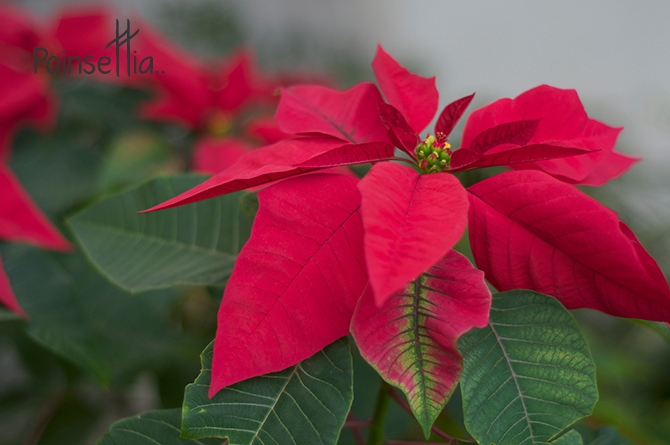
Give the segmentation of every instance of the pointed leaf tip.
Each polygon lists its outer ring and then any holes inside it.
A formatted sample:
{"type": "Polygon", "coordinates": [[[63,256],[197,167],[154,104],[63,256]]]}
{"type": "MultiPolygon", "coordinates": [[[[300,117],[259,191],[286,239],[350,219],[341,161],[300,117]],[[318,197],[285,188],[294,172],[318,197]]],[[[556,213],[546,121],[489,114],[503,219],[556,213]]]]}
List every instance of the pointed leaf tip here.
{"type": "Polygon", "coordinates": [[[365,228],[365,251],[370,281],[378,305],[382,305],[391,294],[403,288],[447,253],[463,235],[467,221],[468,198],[466,192],[456,177],[447,173],[420,175],[412,169],[402,165],[385,162],[376,164],[358,185],[362,198],[363,223],[365,228]]]}
{"type": "Polygon", "coordinates": [[[359,301],[352,322],[352,333],[362,356],[377,370],[384,380],[401,389],[406,395],[413,412],[428,438],[433,423],[448,401],[462,371],[462,359],[456,348],[456,342],[461,335],[474,327],[483,327],[487,325],[491,299],[491,294],[484,280],[483,273],[473,267],[464,256],[452,250],[402,291],[393,294],[382,307],[378,307],[371,292],[367,292],[359,301]]]}
{"type": "Polygon", "coordinates": [[[329,136],[316,136],[314,137],[299,137],[278,142],[243,154],[235,164],[193,188],[179,195],[140,213],[151,212],[187,204],[254,187],[320,169],[319,167],[301,167],[297,165],[331,150],[348,144],[342,140],[329,136]]]}
{"type": "Polygon", "coordinates": [[[372,63],[372,67],[379,86],[388,103],[398,109],[415,133],[419,133],[424,130],[435,114],[438,106],[438,93],[435,83],[435,77],[427,78],[411,73],[394,59],[379,45],[372,63]]]}
{"type": "Polygon", "coordinates": [[[475,93],[470,94],[447,105],[440,114],[435,125],[435,135],[442,134],[444,138],[448,138],[448,137],[462,116],[474,97],[475,93]]]}

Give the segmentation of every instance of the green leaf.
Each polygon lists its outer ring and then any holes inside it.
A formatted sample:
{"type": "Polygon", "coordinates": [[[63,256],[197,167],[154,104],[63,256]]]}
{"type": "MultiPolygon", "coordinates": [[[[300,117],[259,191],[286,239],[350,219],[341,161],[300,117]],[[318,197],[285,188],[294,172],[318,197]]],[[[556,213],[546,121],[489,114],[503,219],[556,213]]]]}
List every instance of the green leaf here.
{"type": "Polygon", "coordinates": [[[199,346],[197,341],[172,327],[167,320],[169,306],[177,292],[164,290],[132,295],[116,287],[94,270],[81,254],[70,255],[54,254],[23,245],[12,244],[2,247],[2,257],[8,259],[5,263],[6,271],[18,300],[30,317],[27,323],[27,331],[33,339],[86,371],[104,385],[123,380],[138,370],[168,365],[199,346]]]}
{"type": "Polygon", "coordinates": [[[242,210],[239,203],[245,192],[226,195],[193,204],[146,214],[136,213],[170,198],[199,184],[206,178],[201,175],[182,175],[155,179],[146,184],[94,204],[68,220],[70,226],[83,250],[109,279],[123,288],[133,292],[163,288],[181,284],[200,285],[223,285],[232,270],[236,256],[250,233],[253,215],[242,210]]]}
{"type": "Polygon", "coordinates": [[[570,313],[556,299],[529,291],[511,291],[494,295],[489,327],[476,329],[460,338],[459,347],[464,357],[464,369],[461,379],[465,424],[470,434],[483,444],[509,445],[528,444],[545,444],[576,420],[590,414],[598,398],[594,364],[587,345],[570,313]]]}
{"type": "Polygon", "coordinates": [[[180,409],[175,409],[149,411],[130,418],[123,419],[114,423],[106,434],[98,441],[96,445],[180,445],[222,445],[221,439],[210,439],[200,440],[181,438],[179,426],[181,421],[180,409]]]}
{"type": "Polygon", "coordinates": [[[582,436],[575,430],[570,430],[569,432],[552,442],[552,445],[583,445],[582,436]]]}
{"type": "Polygon", "coordinates": [[[352,359],[347,340],[341,339],[325,348],[310,358],[284,371],[250,379],[223,389],[210,400],[207,395],[211,375],[212,343],[202,352],[202,371],[194,383],[187,386],[183,408],[182,436],[187,437],[213,437],[228,438],[231,445],[258,445],[281,444],[304,445],[336,444],[353,399],[353,382],[352,359]]]}
{"type": "Polygon", "coordinates": [[[75,205],[91,197],[96,191],[96,178],[102,158],[93,143],[78,140],[72,135],[45,135],[29,132],[20,134],[11,159],[11,167],[24,187],[39,207],[50,215],[58,215],[75,205]]]}

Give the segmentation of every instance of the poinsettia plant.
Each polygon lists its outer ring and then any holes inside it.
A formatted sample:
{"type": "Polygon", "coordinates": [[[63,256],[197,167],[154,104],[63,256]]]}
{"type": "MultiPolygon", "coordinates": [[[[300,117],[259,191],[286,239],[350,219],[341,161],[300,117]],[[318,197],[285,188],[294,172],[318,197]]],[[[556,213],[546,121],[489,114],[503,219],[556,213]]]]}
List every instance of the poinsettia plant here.
{"type": "MultiPolygon", "coordinates": [[[[587,195],[608,196],[578,186],[599,186],[625,173],[638,160],[614,150],[620,130],[588,117],[576,92],[544,85],[468,112],[475,95],[464,96],[439,109],[435,79],[412,74],[380,47],[371,64],[377,81],[360,83],[345,91],[330,88],[337,80],[293,72],[278,74],[259,70],[249,44],[208,61],[182,49],[138,17],[131,17],[137,57],[151,56],[157,72],[126,76],[81,73],[49,70],[44,61],[32,63],[33,52],[114,58],[115,13],[103,8],[69,9],[40,19],[3,4],[0,43],[0,427],[0,443],[132,444],[381,444],[452,443],[571,445],[627,444],[624,434],[642,444],[661,445],[670,432],[667,426],[667,347],[656,334],[670,338],[668,305],[670,289],[659,267],[618,215],[587,195]]],[[[621,215],[654,253],[638,218],[621,215]]],[[[189,24],[186,9],[173,17],[180,26],[189,24]]],[[[203,33],[223,28],[202,26],[202,16],[192,23],[203,33]]]]}
{"type": "MultiPolygon", "coordinates": [[[[530,418],[543,413],[528,404],[596,403],[583,382],[573,387],[545,376],[529,376],[516,369],[490,315],[492,296],[485,279],[498,291],[527,290],[554,297],[568,309],[589,308],[620,317],[670,322],[670,289],[658,266],[616,214],[575,188],[575,184],[600,185],[624,173],[636,160],[613,150],[620,130],[588,117],[575,92],[543,85],[512,99],[502,99],[469,114],[458,150],[450,145],[449,137],[474,95],[451,102],[439,113],[432,135],[421,135],[437,111],[438,97],[434,79],[411,74],[380,47],[372,64],[379,86],[363,82],[344,92],[318,86],[299,86],[283,89],[275,118],[281,130],[292,137],[246,154],[234,165],[192,189],[150,209],[160,210],[280,181],[258,193],[259,207],[249,240],[239,254],[220,306],[208,390],[209,398],[241,382],[294,366],[350,332],[361,354],[388,383],[402,390],[427,437],[462,375],[464,388],[472,384],[472,368],[464,373],[458,339],[474,328],[490,328],[506,359],[522,405],[526,427],[515,436],[520,442],[500,442],[511,430],[497,437],[470,430],[477,440],[490,439],[496,443],[546,443],[585,413],[576,408],[560,422],[530,418]],[[465,189],[454,172],[496,166],[512,168],[465,189]],[[326,168],[372,162],[372,168],[361,180],[339,175],[314,173],[326,168]],[[567,387],[562,396],[550,391],[542,396],[525,394],[519,377],[567,387]],[[476,267],[453,248],[467,229],[476,267]]],[[[544,358],[535,363],[518,360],[519,365],[568,367],[557,358],[544,358]]],[[[556,343],[517,339],[534,343],[538,354],[554,355],[556,343]]],[[[369,443],[382,443],[374,429],[369,443]]],[[[582,375],[594,379],[591,372],[581,369],[582,375]]],[[[489,370],[495,380],[496,366],[489,370]]]]}

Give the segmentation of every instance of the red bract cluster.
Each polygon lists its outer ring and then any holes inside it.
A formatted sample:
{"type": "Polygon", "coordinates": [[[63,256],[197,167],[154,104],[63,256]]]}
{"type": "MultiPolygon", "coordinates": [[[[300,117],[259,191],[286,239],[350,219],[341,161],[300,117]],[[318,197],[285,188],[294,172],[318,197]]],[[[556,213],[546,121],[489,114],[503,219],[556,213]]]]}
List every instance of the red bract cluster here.
{"type": "Polygon", "coordinates": [[[270,117],[277,103],[273,93],[284,82],[280,79],[270,78],[261,74],[255,65],[250,50],[241,50],[225,61],[204,63],[185,54],[146,26],[142,25],[142,38],[138,40],[141,54],[152,54],[157,66],[164,67],[165,73],[154,77],[151,83],[156,92],[156,98],[143,105],[142,115],[147,118],[178,123],[198,134],[193,153],[193,166],[195,170],[207,173],[218,173],[234,164],[242,155],[263,143],[272,143],[287,137],[270,117]],[[244,116],[251,110],[254,117],[244,116]]]}
{"type": "MultiPolygon", "coordinates": [[[[35,75],[32,70],[31,57],[33,46],[40,42],[41,37],[30,18],[19,11],[5,5],[0,8],[0,17],[4,25],[0,37],[0,95],[3,99],[0,104],[0,239],[8,241],[25,242],[49,249],[68,250],[72,247],[35,204],[7,165],[11,152],[11,142],[18,129],[26,125],[41,128],[46,128],[53,124],[55,117],[55,100],[49,89],[48,79],[41,75],[35,75]]],[[[25,315],[14,295],[0,262],[0,303],[17,313],[25,315]]]]}
{"type": "Polygon", "coordinates": [[[460,374],[461,360],[455,345],[459,336],[473,327],[486,326],[491,299],[484,277],[498,290],[529,289],[554,296],[569,308],[593,308],[615,316],[670,321],[670,290],[658,266],[615,214],[570,184],[602,184],[626,171],[636,160],[612,151],[620,130],[588,118],[575,92],[540,85],[514,99],[504,99],[473,112],[466,122],[462,146],[453,151],[447,138],[473,97],[469,96],[449,104],[438,116],[434,136],[418,137],[437,111],[438,96],[434,81],[410,73],[380,48],[372,64],[382,95],[374,84],[363,83],[343,92],[317,86],[297,86],[282,90],[276,118],[281,130],[293,137],[243,155],[236,164],[193,189],[150,210],[158,210],[285,179],[259,193],[259,210],[250,238],[240,254],[220,307],[210,394],[242,380],[286,368],[314,354],[334,340],[351,332],[363,356],[390,382],[404,390],[417,416],[433,420],[443,407],[460,374]],[[451,172],[490,166],[504,166],[521,170],[501,173],[465,189],[451,172]],[[362,180],[328,174],[294,176],[331,167],[370,162],[375,164],[362,180]],[[452,249],[467,226],[477,269],[452,249]],[[421,365],[429,371],[415,371],[421,365]]]}

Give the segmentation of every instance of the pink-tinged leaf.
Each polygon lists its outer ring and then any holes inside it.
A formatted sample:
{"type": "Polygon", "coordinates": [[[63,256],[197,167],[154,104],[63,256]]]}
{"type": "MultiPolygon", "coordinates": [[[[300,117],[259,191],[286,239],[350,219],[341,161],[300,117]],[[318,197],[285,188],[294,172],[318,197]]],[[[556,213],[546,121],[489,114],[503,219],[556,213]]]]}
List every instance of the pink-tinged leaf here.
{"type": "Polygon", "coordinates": [[[452,250],[424,273],[407,285],[404,290],[393,294],[380,308],[376,306],[372,293],[368,291],[358,302],[352,322],[352,333],[362,356],[377,370],[384,380],[401,389],[406,395],[413,412],[428,438],[433,423],[446,404],[457,382],[462,370],[462,359],[456,347],[456,342],[460,336],[474,327],[483,327],[487,325],[492,296],[484,280],[484,274],[473,267],[465,257],[452,250]]]}
{"type": "Polygon", "coordinates": [[[4,270],[1,257],[0,259],[0,303],[9,309],[13,312],[22,316],[26,317],[27,315],[20,306],[20,305],[15,295],[12,290],[10,282],[4,270]]]}
{"type": "Polygon", "coordinates": [[[470,95],[457,100],[447,105],[440,114],[435,126],[435,133],[436,137],[447,139],[452,131],[473,99],[475,94],[474,93],[470,95]]]}
{"type": "Polygon", "coordinates": [[[360,214],[360,195],[356,188],[357,179],[339,175],[314,174],[288,180],[259,192],[259,209],[249,239],[238,256],[233,272],[226,286],[219,312],[209,393],[210,398],[222,388],[246,379],[285,369],[312,355],[339,338],[347,335],[355,306],[367,284],[363,246],[363,229],[360,214]]]}
{"type": "Polygon", "coordinates": [[[156,97],[142,105],[141,112],[143,117],[177,122],[189,128],[203,128],[206,124],[203,117],[211,110],[212,102],[205,68],[196,60],[149,27],[145,22],[138,26],[142,30],[136,37],[137,43],[133,39],[133,45],[137,44],[138,58],[149,56],[153,57],[155,68],[165,72],[158,75],[154,74],[136,75],[138,80],[157,90],[156,97]]]}
{"type": "Polygon", "coordinates": [[[379,141],[386,141],[386,129],[378,117],[377,103],[383,102],[377,87],[370,83],[361,83],[346,91],[342,92],[319,86],[297,86],[281,90],[281,96],[275,117],[277,123],[282,131],[293,134],[318,133],[333,136],[352,143],[359,143],[379,141]]]}
{"type": "Polygon", "coordinates": [[[535,144],[499,151],[489,152],[483,155],[467,148],[460,148],[453,153],[450,166],[449,171],[461,171],[476,168],[480,168],[496,166],[510,166],[543,160],[585,155],[591,153],[590,150],[568,147],[547,145],[545,144],[535,144]]]}
{"type": "Polygon", "coordinates": [[[302,163],[297,165],[297,167],[318,167],[322,168],[367,163],[390,159],[394,157],[394,148],[390,143],[378,142],[372,142],[361,144],[347,144],[316,156],[302,163]]]}
{"type": "Polygon", "coordinates": [[[435,77],[425,78],[410,72],[384,51],[382,47],[378,46],[372,65],[377,81],[388,103],[394,106],[405,118],[416,134],[424,130],[437,111],[439,95],[435,83],[435,77]]]}
{"type": "Polygon", "coordinates": [[[409,125],[399,111],[391,105],[383,103],[378,104],[380,120],[381,119],[388,131],[387,135],[389,139],[393,144],[407,153],[413,158],[416,158],[415,149],[421,141],[420,138],[409,125]]]}
{"type": "Polygon", "coordinates": [[[271,145],[247,152],[233,165],[197,186],[171,199],[149,209],[143,212],[154,211],[187,204],[233,192],[270,183],[282,179],[317,170],[320,167],[295,167],[311,158],[343,145],[343,141],[329,136],[288,139],[271,145]]]}
{"type": "Polygon", "coordinates": [[[60,233],[34,203],[12,172],[5,166],[0,163],[0,239],[9,241],[30,243],[43,248],[65,251],[70,251],[73,247],[60,233]]]}
{"type": "Polygon", "coordinates": [[[491,284],[501,291],[516,289],[529,289],[556,297],[569,309],[590,308],[617,316],[670,322],[670,290],[657,264],[640,245],[632,233],[619,220],[615,213],[573,187],[538,171],[505,172],[470,187],[470,239],[475,260],[491,284]]]}
{"type": "Polygon", "coordinates": [[[522,120],[530,120],[541,119],[536,131],[527,144],[537,144],[560,145],[586,149],[594,152],[583,156],[541,161],[535,163],[519,165],[516,169],[534,169],[541,170],[559,179],[578,184],[594,182],[589,176],[597,170],[597,182],[603,183],[621,174],[623,170],[633,162],[621,162],[621,157],[611,157],[620,129],[608,126],[587,116],[575,90],[565,90],[543,85],[526,92],[514,99],[501,99],[472,113],[468,118],[463,135],[462,146],[470,147],[474,139],[482,132],[501,124],[522,120]]]}
{"type": "Polygon", "coordinates": [[[3,1],[0,5],[0,22],[4,24],[0,29],[0,39],[3,49],[3,57],[13,50],[20,50],[32,55],[34,48],[39,46],[39,42],[43,37],[34,17],[30,15],[23,9],[3,1]]]}
{"type": "Polygon", "coordinates": [[[391,294],[403,288],[446,254],[462,236],[467,222],[468,196],[457,178],[447,173],[420,175],[409,167],[387,162],[375,165],[359,184],[362,197],[363,218],[365,229],[365,250],[371,285],[378,305],[383,305],[391,294]]]}
{"type": "Polygon", "coordinates": [[[273,118],[256,118],[249,122],[245,127],[245,132],[255,137],[265,144],[272,144],[284,139],[288,139],[292,136],[281,131],[273,118]]]}
{"type": "Polygon", "coordinates": [[[252,150],[254,148],[245,142],[234,138],[222,138],[204,137],[196,142],[194,146],[193,163],[193,169],[198,172],[214,174],[219,173],[235,164],[244,154],[252,150]]]}
{"type": "Polygon", "coordinates": [[[501,145],[506,145],[510,144],[520,146],[528,144],[535,133],[539,124],[540,120],[523,120],[500,124],[481,132],[473,139],[468,148],[480,154],[484,154],[490,150],[501,145]]]}
{"type": "Polygon", "coordinates": [[[210,86],[214,100],[213,101],[215,107],[220,110],[230,112],[235,112],[245,105],[251,102],[256,94],[255,78],[256,74],[252,53],[248,50],[243,49],[238,51],[221,69],[218,74],[210,80],[210,86]]]}

